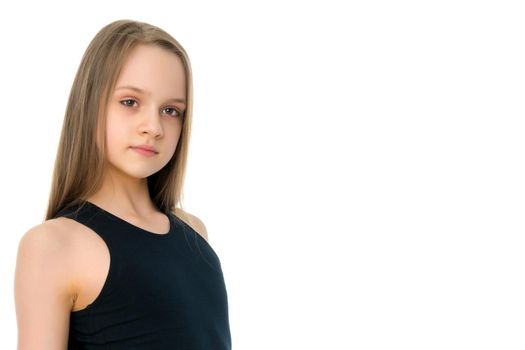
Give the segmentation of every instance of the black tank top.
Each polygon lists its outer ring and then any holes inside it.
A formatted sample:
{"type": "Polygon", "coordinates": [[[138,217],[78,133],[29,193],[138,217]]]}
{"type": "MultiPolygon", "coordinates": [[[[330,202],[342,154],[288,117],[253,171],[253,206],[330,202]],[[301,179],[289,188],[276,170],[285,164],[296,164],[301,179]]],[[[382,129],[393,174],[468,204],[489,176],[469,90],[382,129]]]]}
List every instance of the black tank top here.
{"type": "Polygon", "coordinates": [[[110,213],[86,200],[83,207],[76,206],[61,210],[55,217],[64,216],[72,219],[90,228],[104,240],[110,253],[110,265],[107,277],[100,293],[94,301],[85,308],[70,313],[69,342],[68,349],[120,349],[227,350],[231,349],[227,294],[219,258],[205,239],[187,224],[172,213],[166,213],[170,222],[169,233],[158,234],[144,230],[110,213]]]}

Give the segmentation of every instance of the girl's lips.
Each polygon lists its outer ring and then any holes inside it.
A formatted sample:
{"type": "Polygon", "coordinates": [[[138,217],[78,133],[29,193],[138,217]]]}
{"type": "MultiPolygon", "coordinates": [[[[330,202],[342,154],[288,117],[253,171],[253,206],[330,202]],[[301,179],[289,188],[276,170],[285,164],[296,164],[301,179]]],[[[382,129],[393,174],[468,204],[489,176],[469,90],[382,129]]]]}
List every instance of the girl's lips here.
{"type": "Polygon", "coordinates": [[[148,156],[150,157],[156,155],[156,152],[147,150],[140,148],[136,147],[132,147],[133,150],[140,154],[145,155],[143,156],[148,156]]]}
{"type": "Polygon", "coordinates": [[[157,153],[153,146],[148,145],[144,144],[143,145],[133,146],[131,147],[136,148],[138,148],[143,149],[147,151],[152,151],[156,153],[157,153]]]}

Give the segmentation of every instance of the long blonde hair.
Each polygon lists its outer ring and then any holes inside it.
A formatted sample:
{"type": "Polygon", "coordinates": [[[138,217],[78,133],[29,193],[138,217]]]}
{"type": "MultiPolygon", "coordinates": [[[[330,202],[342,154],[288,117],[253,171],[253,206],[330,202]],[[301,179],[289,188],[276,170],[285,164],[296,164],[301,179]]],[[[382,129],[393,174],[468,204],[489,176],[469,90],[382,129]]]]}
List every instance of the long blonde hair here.
{"type": "Polygon", "coordinates": [[[103,171],[106,167],[105,153],[106,145],[106,135],[105,127],[107,106],[110,94],[114,88],[125,59],[131,50],[139,44],[156,45],[177,55],[182,61],[186,76],[186,109],[183,116],[183,125],[177,147],[172,159],[160,170],[147,178],[150,196],[155,205],[163,212],[174,212],[176,208],[183,208],[183,186],[187,160],[192,114],[192,95],[193,89],[191,67],[187,54],[179,42],[162,29],[146,23],[129,20],[118,20],[107,25],[100,30],[91,41],[82,58],[71,89],[66,109],[53,173],[49,200],[45,220],[53,218],[62,209],[79,204],[83,204],[84,200],[94,193],[101,187],[103,179],[103,171]]]}

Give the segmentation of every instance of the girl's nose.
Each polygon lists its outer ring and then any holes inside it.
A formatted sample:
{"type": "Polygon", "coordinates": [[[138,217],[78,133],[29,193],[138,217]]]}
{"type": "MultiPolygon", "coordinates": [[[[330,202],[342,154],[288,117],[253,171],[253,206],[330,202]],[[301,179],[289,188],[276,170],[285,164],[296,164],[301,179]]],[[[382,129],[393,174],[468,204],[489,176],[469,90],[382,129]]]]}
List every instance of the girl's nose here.
{"type": "Polygon", "coordinates": [[[139,129],[140,133],[147,133],[154,137],[159,137],[163,134],[163,130],[161,120],[161,116],[159,111],[152,109],[145,112],[141,119],[139,129]]]}

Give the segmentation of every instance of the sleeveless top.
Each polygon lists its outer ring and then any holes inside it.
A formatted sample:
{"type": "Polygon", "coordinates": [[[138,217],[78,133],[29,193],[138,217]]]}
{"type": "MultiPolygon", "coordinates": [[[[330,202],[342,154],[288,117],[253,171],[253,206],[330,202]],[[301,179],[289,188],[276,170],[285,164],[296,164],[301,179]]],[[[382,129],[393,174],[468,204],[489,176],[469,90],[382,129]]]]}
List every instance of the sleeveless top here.
{"type": "Polygon", "coordinates": [[[85,308],[70,313],[69,341],[68,349],[115,349],[231,350],[231,339],[229,326],[227,293],[219,258],[205,239],[182,220],[172,213],[166,213],[170,223],[169,233],[158,234],[144,230],[110,213],[88,201],[84,201],[84,206],[78,205],[61,210],[56,215],[70,218],[90,228],[104,240],[110,253],[109,271],[101,291],[94,301],[85,308]]]}

